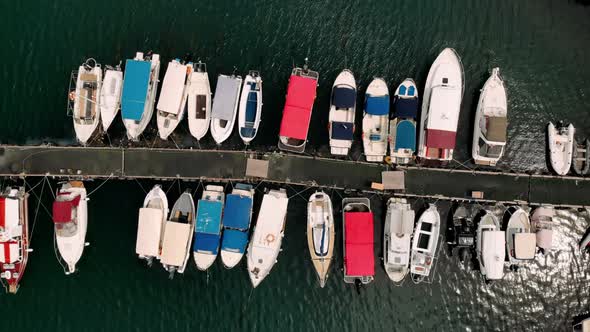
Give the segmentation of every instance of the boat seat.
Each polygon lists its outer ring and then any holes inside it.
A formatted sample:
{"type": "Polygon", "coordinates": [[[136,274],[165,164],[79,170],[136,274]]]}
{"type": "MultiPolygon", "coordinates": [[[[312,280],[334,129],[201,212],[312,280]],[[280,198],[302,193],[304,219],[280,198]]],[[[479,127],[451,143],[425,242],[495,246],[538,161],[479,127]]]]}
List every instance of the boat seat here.
{"type": "Polygon", "coordinates": [[[381,139],[381,135],[379,134],[370,134],[369,139],[371,141],[380,141],[381,139]]]}
{"type": "Polygon", "coordinates": [[[408,89],[408,91],[407,95],[410,96],[414,96],[415,94],[415,88],[414,86],[410,86],[408,89]]]}
{"type": "Polygon", "coordinates": [[[406,95],[407,89],[405,85],[401,85],[399,89],[399,95],[406,95]]]}

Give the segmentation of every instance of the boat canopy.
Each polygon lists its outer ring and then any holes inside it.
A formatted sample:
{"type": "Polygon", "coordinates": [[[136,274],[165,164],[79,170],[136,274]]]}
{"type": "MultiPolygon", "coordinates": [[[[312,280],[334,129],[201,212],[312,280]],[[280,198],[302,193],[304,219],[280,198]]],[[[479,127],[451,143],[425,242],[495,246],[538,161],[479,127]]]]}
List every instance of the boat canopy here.
{"type": "Polygon", "coordinates": [[[67,223],[72,221],[72,210],[78,206],[80,201],[80,196],[77,196],[71,200],[59,201],[53,201],[53,219],[54,223],[67,223]]]}
{"type": "Polygon", "coordinates": [[[226,228],[231,228],[241,230],[247,230],[249,227],[251,215],[252,203],[252,197],[243,196],[238,194],[231,194],[226,196],[226,201],[225,208],[223,218],[223,226],[226,228]]]}
{"type": "Polygon", "coordinates": [[[460,108],[460,89],[441,86],[437,86],[432,88],[431,96],[429,106],[429,111],[427,120],[426,129],[431,130],[437,130],[453,132],[457,131],[458,120],[460,108]]]}
{"type": "Polygon", "coordinates": [[[366,113],[372,115],[389,115],[389,95],[381,96],[374,96],[368,95],[366,99],[365,110],[366,113]]]}
{"type": "Polygon", "coordinates": [[[223,208],[223,204],[219,201],[199,200],[198,204],[196,224],[196,233],[219,234],[220,230],[221,217],[223,208]]]}
{"type": "Polygon", "coordinates": [[[280,128],[280,136],[293,138],[301,140],[306,140],[313,104],[316,96],[317,80],[308,77],[304,77],[296,75],[291,75],[287,92],[287,96],[280,128]]]}
{"type": "Polygon", "coordinates": [[[431,129],[426,129],[426,146],[429,148],[452,149],[455,147],[456,133],[455,131],[450,131],[431,129]]]}
{"type": "Polygon", "coordinates": [[[10,264],[16,262],[20,257],[19,250],[19,246],[17,242],[13,241],[8,241],[10,242],[6,242],[0,243],[0,261],[1,263],[10,264]]]}
{"type": "Polygon", "coordinates": [[[332,122],[331,126],[332,128],[331,135],[331,139],[348,140],[353,140],[353,135],[354,125],[353,123],[345,122],[332,122]]]}
{"type": "Polygon", "coordinates": [[[346,212],[344,216],[345,220],[345,259],[346,274],[350,276],[374,276],[374,255],[373,212],[346,212]]]}
{"type": "Polygon", "coordinates": [[[140,255],[151,256],[159,256],[159,249],[162,227],[163,213],[161,209],[151,208],[140,208],[139,213],[138,229],[136,245],[136,253],[140,255]]]}
{"type": "Polygon", "coordinates": [[[232,229],[225,229],[223,235],[222,246],[222,250],[239,253],[244,253],[248,239],[248,234],[245,232],[232,229]]]}
{"type": "Polygon", "coordinates": [[[486,129],[485,136],[488,141],[499,142],[506,142],[507,122],[507,117],[486,117],[486,129]]]}
{"type": "Polygon", "coordinates": [[[417,98],[406,99],[402,98],[397,98],[397,96],[394,100],[394,113],[396,117],[411,118],[416,118],[418,110],[419,104],[419,99],[417,98]]]}
{"type": "Polygon", "coordinates": [[[191,232],[190,225],[186,223],[180,223],[167,220],[165,228],[161,259],[162,264],[173,266],[183,266],[186,258],[188,241],[190,240],[191,232]]]}
{"type": "Polygon", "coordinates": [[[144,111],[146,99],[148,91],[148,86],[150,79],[151,63],[146,61],[128,60],[126,62],[121,102],[121,110],[123,119],[138,121],[141,120],[144,111]]]}
{"type": "Polygon", "coordinates": [[[394,209],[391,215],[391,230],[390,228],[392,234],[412,234],[414,231],[414,225],[415,215],[414,211],[410,210],[406,210],[394,209]],[[401,223],[396,221],[401,220],[401,223]]]}
{"type": "Polygon", "coordinates": [[[356,102],[356,90],[349,86],[340,85],[334,88],[332,98],[332,102],[337,109],[348,109],[353,108],[356,102]]]}
{"type": "Polygon", "coordinates": [[[193,245],[193,251],[198,252],[203,252],[210,253],[216,255],[218,251],[220,240],[220,234],[200,233],[195,233],[195,239],[193,245]]]}
{"type": "Polygon", "coordinates": [[[239,93],[241,81],[234,77],[219,75],[217,83],[213,103],[211,117],[214,118],[229,121],[233,119],[236,105],[236,97],[239,93]]]}
{"type": "Polygon", "coordinates": [[[504,231],[485,231],[482,235],[482,244],[483,242],[482,253],[483,264],[485,267],[486,278],[492,280],[502,279],[505,256],[505,235],[504,231]]]}
{"type": "Polygon", "coordinates": [[[181,108],[180,105],[183,97],[185,81],[186,80],[187,68],[186,66],[174,61],[169,63],[162,85],[162,87],[158,101],[157,109],[167,113],[177,114],[181,108]]]}
{"type": "Polygon", "coordinates": [[[532,233],[515,233],[514,236],[514,245],[515,251],[514,256],[518,259],[533,259],[535,255],[536,249],[536,234],[532,233]]]}
{"type": "Polygon", "coordinates": [[[19,200],[15,199],[1,197],[0,200],[0,233],[5,232],[11,232],[7,235],[12,238],[12,232],[21,227],[17,227],[19,223],[20,217],[19,200]]]}
{"type": "Polygon", "coordinates": [[[415,123],[407,120],[401,120],[397,125],[395,141],[395,149],[408,149],[415,150],[416,142],[416,130],[415,123]]]}

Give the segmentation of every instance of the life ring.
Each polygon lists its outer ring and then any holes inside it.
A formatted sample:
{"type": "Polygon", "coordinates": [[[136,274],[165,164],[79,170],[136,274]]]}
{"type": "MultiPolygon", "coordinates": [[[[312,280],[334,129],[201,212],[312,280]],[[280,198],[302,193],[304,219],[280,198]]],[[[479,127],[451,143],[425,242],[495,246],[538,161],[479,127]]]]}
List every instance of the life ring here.
{"type": "Polygon", "coordinates": [[[75,99],[75,91],[71,91],[69,94],[69,99],[72,101],[76,100],[75,99]]]}
{"type": "Polygon", "coordinates": [[[275,236],[272,234],[267,234],[266,238],[265,238],[268,243],[271,243],[275,241],[275,236]]]}

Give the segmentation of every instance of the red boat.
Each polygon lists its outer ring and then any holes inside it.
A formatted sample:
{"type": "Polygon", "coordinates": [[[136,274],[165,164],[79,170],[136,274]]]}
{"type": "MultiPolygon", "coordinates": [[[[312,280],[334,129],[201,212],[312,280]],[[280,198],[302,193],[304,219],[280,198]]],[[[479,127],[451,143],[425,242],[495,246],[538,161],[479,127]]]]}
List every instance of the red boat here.
{"type": "Polygon", "coordinates": [[[345,198],[342,202],[343,207],[344,239],[344,281],[347,283],[355,283],[368,284],[374,280],[375,271],[374,266],[374,237],[373,214],[370,208],[370,202],[368,198],[345,198]]]}
{"type": "Polygon", "coordinates": [[[19,287],[19,283],[21,279],[27,263],[28,255],[29,236],[28,231],[28,208],[27,204],[28,196],[24,188],[8,188],[0,194],[0,280],[8,293],[16,293],[19,287]]]}
{"type": "Polygon", "coordinates": [[[316,96],[317,81],[319,76],[317,72],[309,70],[306,63],[303,68],[294,68],[290,77],[284,110],[280,128],[278,148],[282,150],[300,153],[304,153],[307,137],[314,101],[316,96]]]}

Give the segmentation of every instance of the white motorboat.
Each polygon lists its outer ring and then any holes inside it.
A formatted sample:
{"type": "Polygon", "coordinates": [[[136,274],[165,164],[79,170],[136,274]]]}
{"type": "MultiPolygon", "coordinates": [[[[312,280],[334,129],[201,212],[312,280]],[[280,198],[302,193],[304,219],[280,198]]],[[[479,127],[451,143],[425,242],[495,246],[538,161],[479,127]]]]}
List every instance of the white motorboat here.
{"type": "Polygon", "coordinates": [[[288,202],[288,198],[285,189],[271,191],[264,195],[257,221],[247,252],[247,262],[249,277],[254,288],[256,288],[269,273],[271,269],[277,261],[278,255],[281,249],[281,245],[284,234],[284,230],[286,219],[288,202]]]}
{"type": "Polygon", "coordinates": [[[312,261],[314,267],[318,276],[320,287],[324,287],[328,277],[333,255],[335,236],[334,219],[332,202],[329,196],[323,192],[316,192],[310,196],[308,203],[307,220],[307,234],[308,246],[312,261]]]}
{"type": "Polygon", "coordinates": [[[393,197],[388,200],[384,231],[384,264],[385,270],[390,279],[397,283],[402,282],[409,270],[409,266],[412,234],[414,229],[415,213],[406,199],[393,197]]]}
{"type": "Polygon", "coordinates": [[[138,254],[139,258],[147,261],[148,266],[151,266],[154,258],[159,260],[162,247],[164,228],[168,213],[168,201],[165,192],[162,190],[160,185],[155,185],[149,193],[145,197],[142,208],[139,209],[138,227],[136,245],[136,254],[138,254]]]}
{"type": "Polygon", "coordinates": [[[72,114],[74,127],[77,139],[80,143],[85,145],[96,130],[100,121],[100,111],[99,106],[101,102],[100,95],[102,80],[102,70],[100,65],[93,59],[89,59],[78,68],[75,87],[75,91],[70,91],[69,97],[73,104],[72,114]]]}
{"type": "Polygon", "coordinates": [[[157,123],[159,135],[162,140],[166,140],[175,129],[184,117],[186,100],[185,89],[188,74],[192,71],[192,64],[186,65],[178,59],[169,62],[163,81],[161,90],[157,105],[157,123]]]}
{"type": "Polygon", "coordinates": [[[540,206],[535,209],[532,214],[531,219],[531,224],[532,230],[536,235],[536,245],[546,253],[552,250],[553,229],[555,225],[555,223],[553,219],[555,215],[555,211],[552,206],[540,206]]]}
{"type": "Polygon", "coordinates": [[[56,198],[53,204],[53,220],[55,227],[55,237],[59,253],[67,268],[65,272],[68,275],[76,271],[76,265],[82,256],[84,248],[87,245],[85,241],[88,220],[86,190],[82,182],[78,181],[71,181],[63,184],[57,192],[56,198]]]}
{"type": "Polygon", "coordinates": [[[227,195],[224,210],[222,223],[223,227],[223,232],[220,255],[224,267],[228,268],[232,268],[238,264],[241,260],[247,247],[249,231],[252,216],[254,193],[254,188],[249,184],[245,184],[237,183],[231,193],[227,195]]]}
{"type": "Polygon", "coordinates": [[[484,85],[480,95],[476,113],[472,149],[472,156],[476,164],[482,165],[495,166],[498,161],[502,156],[506,145],[507,121],[507,100],[505,87],[502,79],[499,74],[499,68],[494,68],[491,75],[484,85]]]}
{"type": "Polygon", "coordinates": [[[453,157],[453,152],[455,147],[456,135],[461,103],[464,90],[464,75],[462,63],[458,55],[454,49],[446,48],[438,56],[430,69],[425,86],[421,115],[421,124],[419,130],[419,140],[418,157],[427,160],[450,161],[453,157]]]}
{"type": "Polygon", "coordinates": [[[412,280],[417,283],[422,281],[429,276],[434,265],[434,261],[437,254],[438,243],[440,231],[440,215],[435,205],[431,203],[428,208],[422,214],[419,219],[414,232],[412,243],[411,260],[410,271],[412,275],[412,280]]]}
{"type": "Polygon", "coordinates": [[[374,261],[374,217],[370,205],[370,200],[365,197],[351,197],[342,199],[343,241],[343,265],[344,283],[352,283],[356,285],[363,284],[368,284],[372,282],[375,276],[374,261]]]}
{"type": "Polygon", "coordinates": [[[171,279],[175,272],[184,273],[190,254],[190,248],[195,226],[195,205],[192,197],[190,191],[186,191],[176,201],[165,224],[160,260],[164,268],[169,274],[171,279]]]}
{"type": "Polygon", "coordinates": [[[262,79],[257,71],[250,71],[248,75],[245,77],[240,99],[238,121],[239,134],[245,144],[249,144],[255,137],[257,133],[261,119],[262,105],[262,79]]]}
{"type": "Polygon", "coordinates": [[[476,243],[476,248],[480,271],[487,280],[497,280],[502,279],[505,256],[505,232],[501,230],[497,217],[490,212],[486,211],[485,215],[482,216],[477,228],[476,243]]]}
{"type": "Polygon", "coordinates": [[[506,247],[510,264],[516,266],[528,260],[534,259],[536,251],[536,234],[531,232],[531,226],[528,213],[521,208],[516,208],[511,214],[506,229],[506,247]]]}
{"type": "Polygon", "coordinates": [[[209,129],[211,114],[211,90],[207,71],[206,64],[200,62],[194,65],[195,67],[189,77],[189,81],[187,85],[187,102],[189,130],[192,136],[199,140],[205,136],[209,129]]]}
{"type": "Polygon", "coordinates": [[[574,138],[575,128],[571,123],[566,127],[562,125],[558,124],[557,129],[551,121],[548,126],[548,134],[550,158],[551,166],[558,175],[565,175],[569,172],[572,162],[574,143],[574,138]]]}
{"type": "Polygon", "coordinates": [[[221,186],[211,185],[207,185],[203,191],[202,198],[198,201],[196,223],[196,227],[194,235],[193,250],[193,257],[198,269],[205,272],[214,262],[218,254],[220,245],[222,225],[223,206],[225,201],[224,188],[221,186]]]}
{"type": "Polygon", "coordinates": [[[123,82],[123,73],[119,65],[115,67],[107,66],[100,92],[100,114],[103,131],[106,132],[110,127],[114,119],[119,112],[123,82]]]}
{"type": "Polygon", "coordinates": [[[366,92],[365,105],[362,127],[363,133],[362,137],[365,156],[368,162],[382,162],[387,151],[389,136],[389,91],[386,82],[381,78],[375,78],[369,85],[366,92]]]}
{"type": "Polygon", "coordinates": [[[332,89],[329,116],[329,130],[331,154],[343,156],[348,155],[351,146],[353,141],[356,105],[356,101],[357,89],[354,74],[348,69],[344,69],[337,77],[334,82],[332,89]]]}
{"type": "Polygon", "coordinates": [[[144,53],[138,52],[133,60],[129,59],[126,61],[121,102],[121,110],[123,121],[127,131],[127,137],[133,141],[138,141],[140,137],[150,122],[152,118],[159,79],[160,62],[160,58],[158,54],[153,54],[144,58],[144,53]]]}
{"type": "Polygon", "coordinates": [[[239,102],[242,77],[233,75],[229,76],[225,75],[219,75],[215,91],[212,109],[210,126],[212,135],[216,143],[219,145],[225,141],[232,133],[237,113],[239,102]]]}
{"type": "Polygon", "coordinates": [[[416,148],[416,121],[419,105],[419,99],[418,90],[414,80],[410,78],[406,78],[396,89],[393,102],[393,117],[390,122],[389,126],[390,154],[393,163],[398,164],[407,164],[413,159],[416,148]]]}

